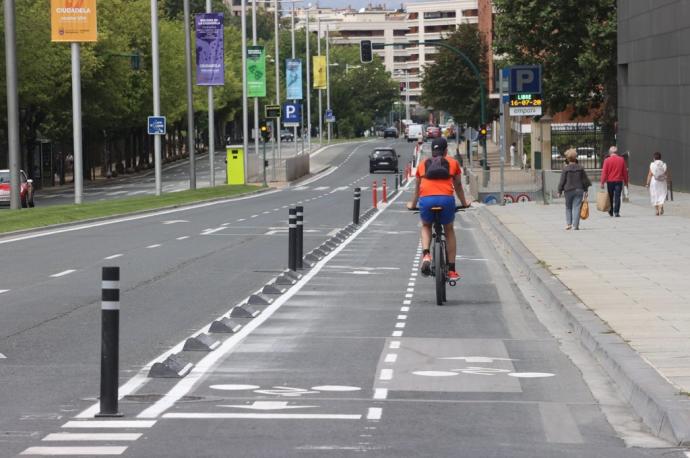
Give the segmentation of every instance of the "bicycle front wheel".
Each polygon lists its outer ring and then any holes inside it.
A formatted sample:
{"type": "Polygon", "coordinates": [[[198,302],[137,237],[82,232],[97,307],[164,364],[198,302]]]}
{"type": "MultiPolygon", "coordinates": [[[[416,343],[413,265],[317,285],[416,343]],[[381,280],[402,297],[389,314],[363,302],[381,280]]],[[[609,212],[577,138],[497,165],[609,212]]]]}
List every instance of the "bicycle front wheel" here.
{"type": "Polygon", "coordinates": [[[433,256],[435,273],[436,295],[436,299],[437,305],[442,305],[445,300],[446,273],[444,268],[445,262],[445,255],[442,243],[435,243],[433,256]]]}

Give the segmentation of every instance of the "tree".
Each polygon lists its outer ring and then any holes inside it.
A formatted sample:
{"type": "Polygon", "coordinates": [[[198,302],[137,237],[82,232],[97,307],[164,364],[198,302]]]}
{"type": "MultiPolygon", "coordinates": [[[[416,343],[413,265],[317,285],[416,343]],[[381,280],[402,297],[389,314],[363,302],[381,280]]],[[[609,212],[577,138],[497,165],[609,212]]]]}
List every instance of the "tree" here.
{"type": "MultiPolygon", "coordinates": [[[[424,105],[448,112],[459,122],[465,122],[476,127],[481,123],[480,87],[476,75],[463,59],[451,50],[444,48],[440,48],[433,64],[425,66],[422,84],[423,90],[421,100],[424,105]]],[[[461,24],[455,32],[445,38],[445,42],[449,45],[459,49],[479,68],[482,77],[486,82],[487,66],[485,58],[486,52],[486,47],[481,38],[476,25],[472,24],[461,24]]],[[[491,108],[486,100],[487,120],[491,119],[491,108]]]]}
{"type": "Polygon", "coordinates": [[[616,62],[617,32],[616,0],[533,0],[529,2],[518,2],[511,0],[494,0],[497,13],[495,27],[495,44],[497,53],[507,55],[511,64],[540,64],[543,68],[543,88],[545,104],[549,112],[554,113],[573,107],[575,117],[592,113],[602,124],[606,140],[612,140],[617,107],[616,62]]]}

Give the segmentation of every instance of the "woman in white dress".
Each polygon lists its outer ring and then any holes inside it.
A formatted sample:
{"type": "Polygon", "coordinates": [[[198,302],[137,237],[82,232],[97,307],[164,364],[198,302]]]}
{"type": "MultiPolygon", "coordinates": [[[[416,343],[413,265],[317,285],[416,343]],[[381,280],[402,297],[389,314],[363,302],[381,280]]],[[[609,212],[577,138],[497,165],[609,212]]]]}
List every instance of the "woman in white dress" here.
{"type": "Polygon", "coordinates": [[[648,175],[646,181],[646,185],[649,189],[651,201],[652,204],[655,208],[657,216],[663,215],[664,211],[663,206],[665,202],[667,194],[667,183],[668,173],[667,166],[661,159],[661,153],[655,152],[653,155],[654,160],[650,165],[648,175]]]}

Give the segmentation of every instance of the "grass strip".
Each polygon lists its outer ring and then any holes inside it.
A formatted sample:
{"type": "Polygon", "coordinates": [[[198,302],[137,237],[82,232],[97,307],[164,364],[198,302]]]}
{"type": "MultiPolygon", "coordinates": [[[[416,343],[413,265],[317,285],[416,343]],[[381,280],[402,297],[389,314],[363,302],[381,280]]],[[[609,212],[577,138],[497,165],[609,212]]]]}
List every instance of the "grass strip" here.
{"type": "Polygon", "coordinates": [[[19,230],[37,228],[98,218],[121,215],[140,211],[151,210],[216,199],[234,197],[261,189],[261,186],[241,185],[225,185],[211,188],[204,188],[164,194],[160,196],[143,196],[82,203],[81,205],[72,204],[41,207],[12,211],[5,209],[0,210],[0,234],[19,230]]]}

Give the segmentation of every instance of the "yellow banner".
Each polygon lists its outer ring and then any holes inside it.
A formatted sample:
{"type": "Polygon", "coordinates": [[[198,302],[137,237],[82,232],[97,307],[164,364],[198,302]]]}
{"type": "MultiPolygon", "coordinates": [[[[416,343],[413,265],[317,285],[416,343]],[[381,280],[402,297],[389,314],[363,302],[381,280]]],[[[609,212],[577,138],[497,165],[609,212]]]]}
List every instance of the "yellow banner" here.
{"type": "Polygon", "coordinates": [[[93,42],[97,41],[97,27],[96,0],[51,0],[51,37],[53,42],[93,42]]]}
{"type": "Polygon", "coordinates": [[[313,89],[327,89],[327,79],[326,56],[313,56],[313,89]]]}

